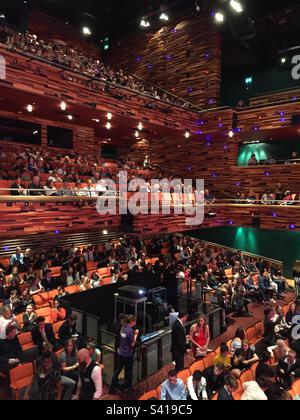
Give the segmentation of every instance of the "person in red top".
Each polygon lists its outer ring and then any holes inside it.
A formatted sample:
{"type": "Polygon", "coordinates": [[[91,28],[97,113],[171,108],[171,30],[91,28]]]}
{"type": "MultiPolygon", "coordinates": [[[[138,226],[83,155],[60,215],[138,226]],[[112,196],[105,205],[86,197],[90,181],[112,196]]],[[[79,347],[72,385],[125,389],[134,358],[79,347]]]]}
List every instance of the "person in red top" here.
{"type": "Polygon", "coordinates": [[[50,323],[53,324],[66,319],[66,311],[62,306],[61,308],[60,303],[58,299],[56,299],[53,304],[53,308],[51,308],[50,313],[50,323]]]}
{"type": "Polygon", "coordinates": [[[206,357],[208,348],[210,341],[210,335],[209,328],[206,322],[206,320],[203,316],[199,316],[196,324],[192,325],[190,330],[189,339],[193,346],[194,357],[197,358],[206,357]]]}

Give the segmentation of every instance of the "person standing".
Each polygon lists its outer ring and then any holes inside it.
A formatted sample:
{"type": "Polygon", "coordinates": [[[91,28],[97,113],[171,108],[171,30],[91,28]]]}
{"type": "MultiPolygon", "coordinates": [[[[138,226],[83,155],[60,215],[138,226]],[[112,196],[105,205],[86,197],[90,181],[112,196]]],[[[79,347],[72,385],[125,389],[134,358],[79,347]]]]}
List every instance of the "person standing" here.
{"type": "Polygon", "coordinates": [[[125,369],[125,382],[123,387],[124,391],[126,389],[130,390],[132,386],[134,356],[134,353],[136,344],[139,333],[139,330],[134,330],[136,323],[135,316],[130,315],[125,318],[124,324],[120,330],[120,338],[118,351],[118,363],[117,368],[113,376],[112,381],[109,392],[111,394],[115,394],[118,387],[118,379],[121,372],[124,367],[125,369]]]}
{"type": "Polygon", "coordinates": [[[184,356],[186,352],[186,335],[184,327],[184,323],[185,323],[187,319],[187,314],[179,313],[178,319],[174,323],[172,329],[172,338],[171,351],[173,360],[175,363],[175,368],[177,372],[184,369],[184,356]]]}
{"type": "Polygon", "coordinates": [[[97,366],[95,362],[93,362],[90,356],[89,350],[84,348],[80,350],[77,354],[77,360],[79,364],[79,373],[80,371],[79,381],[76,394],[74,398],[76,400],[86,401],[95,400],[100,400],[103,391],[102,370],[100,366],[97,366]]]}

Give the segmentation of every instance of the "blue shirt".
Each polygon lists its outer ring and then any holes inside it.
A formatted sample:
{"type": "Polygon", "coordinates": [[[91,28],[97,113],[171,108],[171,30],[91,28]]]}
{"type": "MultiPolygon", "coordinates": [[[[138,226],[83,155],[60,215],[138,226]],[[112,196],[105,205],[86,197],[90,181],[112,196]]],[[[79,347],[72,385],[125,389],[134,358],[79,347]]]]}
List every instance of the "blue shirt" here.
{"type": "Polygon", "coordinates": [[[171,400],[176,401],[185,400],[187,399],[187,395],[184,383],[181,379],[177,379],[177,381],[176,385],[172,385],[169,381],[168,379],[162,384],[161,391],[161,400],[171,400]]]}
{"type": "Polygon", "coordinates": [[[10,265],[12,266],[17,263],[18,263],[22,265],[23,265],[24,261],[24,256],[21,252],[21,254],[13,254],[12,258],[11,256],[10,265]]]}
{"type": "Polygon", "coordinates": [[[127,357],[132,357],[134,352],[134,348],[132,344],[134,340],[134,331],[128,324],[121,329],[120,334],[120,343],[119,350],[118,352],[120,356],[127,357]]]}

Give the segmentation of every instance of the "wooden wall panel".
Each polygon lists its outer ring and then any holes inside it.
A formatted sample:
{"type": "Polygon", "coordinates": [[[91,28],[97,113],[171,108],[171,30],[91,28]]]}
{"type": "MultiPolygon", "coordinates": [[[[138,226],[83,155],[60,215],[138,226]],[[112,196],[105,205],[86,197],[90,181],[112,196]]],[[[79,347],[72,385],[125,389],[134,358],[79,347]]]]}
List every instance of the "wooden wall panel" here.
{"type": "Polygon", "coordinates": [[[152,83],[157,86],[167,90],[203,108],[214,107],[219,103],[221,70],[221,43],[216,25],[206,11],[182,18],[179,22],[168,25],[156,32],[143,34],[141,31],[133,36],[124,37],[113,45],[108,61],[115,68],[122,68],[126,71],[152,83]]]}

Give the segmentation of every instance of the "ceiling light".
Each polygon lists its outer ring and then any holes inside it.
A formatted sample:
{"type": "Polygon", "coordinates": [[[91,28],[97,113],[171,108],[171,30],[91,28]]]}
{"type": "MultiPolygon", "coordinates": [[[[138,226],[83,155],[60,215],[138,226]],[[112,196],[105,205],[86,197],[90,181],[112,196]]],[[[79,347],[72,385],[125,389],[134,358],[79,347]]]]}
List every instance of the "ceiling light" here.
{"type": "Polygon", "coordinates": [[[169,17],[167,13],[166,12],[162,12],[160,15],[159,19],[162,21],[169,21],[169,17]]]}
{"type": "Polygon", "coordinates": [[[223,13],[221,12],[217,12],[214,14],[214,18],[217,23],[223,23],[225,19],[225,17],[223,13]]]}
{"type": "Polygon", "coordinates": [[[98,119],[94,119],[96,118],[93,119],[91,120],[97,123],[100,123],[100,120],[98,119]]]}
{"type": "Polygon", "coordinates": [[[90,29],[91,28],[89,28],[85,26],[82,30],[84,35],[89,36],[92,34],[92,33],[90,29]]]}
{"type": "Polygon", "coordinates": [[[0,15],[0,19],[5,19],[5,16],[2,12],[0,15]]]}
{"type": "Polygon", "coordinates": [[[67,106],[66,102],[63,101],[60,103],[60,107],[62,111],[65,111],[67,107],[67,106]]]}
{"type": "Polygon", "coordinates": [[[108,235],[108,231],[107,230],[103,230],[102,234],[103,232],[103,235],[108,235]]]}
{"type": "Polygon", "coordinates": [[[242,13],[244,9],[242,5],[239,1],[235,0],[231,0],[230,3],[231,8],[236,12],[238,13],[242,13]]]}
{"type": "Polygon", "coordinates": [[[111,128],[111,123],[109,122],[106,123],[106,127],[109,131],[111,128]]]}
{"type": "Polygon", "coordinates": [[[139,136],[139,132],[137,130],[135,133],[135,137],[138,138],[139,136]]]}
{"type": "Polygon", "coordinates": [[[234,133],[231,129],[228,134],[229,137],[232,138],[234,137],[234,133]]]}
{"type": "Polygon", "coordinates": [[[107,119],[110,120],[112,119],[112,114],[111,113],[107,113],[107,119]]]}
{"type": "Polygon", "coordinates": [[[185,138],[187,138],[187,140],[190,136],[190,130],[186,130],[185,133],[185,138]]]}
{"type": "Polygon", "coordinates": [[[26,107],[26,108],[29,113],[33,112],[33,106],[30,104],[29,103],[26,107]]]}
{"type": "Polygon", "coordinates": [[[143,130],[143,125],[141,121],[138,125],[138,130],[141,131],[143,130]]]}
{"type": "Polygon", "coordinates": [[[150,25],[151,27],[150,22],[147,18],[143,17],[140,23],[140,26],[146,28],[150,27],[150,25]]]}
{"type": "Polygon", "coordinates": [[[69,120],[73,120],[73,116],[72,115],[68,115],[67,117],[69,120]]]}
{"type": "Polygon", "coordinates": [[[280,61],[281,61],[281,64],[285,64],[287,60],[286,57],[282,57],[280,61]]]}

